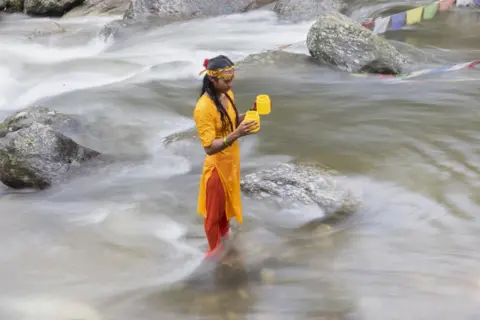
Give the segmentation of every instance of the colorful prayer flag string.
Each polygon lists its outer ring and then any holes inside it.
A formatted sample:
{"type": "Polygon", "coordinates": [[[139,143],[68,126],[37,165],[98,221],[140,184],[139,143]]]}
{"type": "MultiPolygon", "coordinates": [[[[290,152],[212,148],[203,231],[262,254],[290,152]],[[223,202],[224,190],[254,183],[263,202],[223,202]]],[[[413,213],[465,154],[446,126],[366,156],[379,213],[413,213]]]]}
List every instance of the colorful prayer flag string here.
{"type": "Polygon", "coordinates": [[[439,0],[428,5],[415,8],[384,17],[371,18],[361,24],[377,34],[382,34],[389,30],[402,30],[405,26],[417,24],[425,20],[431,20],[436,16],[438,12],[445,12],[455,5],[459,7],[480,6],[480,0],[439,0]]]}

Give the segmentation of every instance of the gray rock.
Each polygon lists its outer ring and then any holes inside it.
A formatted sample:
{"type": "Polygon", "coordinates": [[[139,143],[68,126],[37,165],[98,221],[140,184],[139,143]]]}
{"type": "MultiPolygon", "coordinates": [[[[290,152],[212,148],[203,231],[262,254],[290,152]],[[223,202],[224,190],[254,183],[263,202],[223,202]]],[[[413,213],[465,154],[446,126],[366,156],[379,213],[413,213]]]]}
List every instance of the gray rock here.
{"type": "Polygon", "coordinates": [[[0,11],[5,9],[7,5],[7,0],[0,0],[0,11]]]}
{"type": "Polygon", "coordinates": [[[338,11],[340,12],[347,8],[344,0],[278,0],[273,10],[275,11],[282,20],[286,20],[294,22],[305,20],[311,20],[316,19],[320,15],[330,11],[338,11]]]}
{"type": "Polygon", "coordinates": [[[49,126],[53,129],[65,133],[73,131],[71,130],[76,130],[81,127],[81,122],[73,117],[59,113],[54,110],[44,107],[38,106],[36,107],[30,107],[20,111],[5,119],[0,125],[0,138],[4,138],[9,132],[14,132],[24,128],[29,128],[34,122],[49,126]]]}
{"type": "Polygon", "coordinates": [[[376,35],[372,32],[351,19],[337,12],[330,12],[320,17],[313,25],[308,32],[307,39],[307,46],[310,53],[318,61],[336,66],[342,70],[350,72],[392,74],[398,74],[403,72],[408,59],[403,56],[385,39],[376,35]]]}
{"type": "Polygon", "coordinates": [[[0,126],[0,181],[10,187],[18,189],[27,188],[43,189],[48,187],[53,183],[57,181],[76,164],[80,164],[100,154],[96,151],[81,146],[59,131],[67,132],[78,127],[79,123],[74,119],[56,112],[47,108],[29,108],[6,119],[0,126]]]}
{"type": "Polygon", "coordinates": [[[64,33],[66,30],[57,23],[55,22],[49,22],[35,30],[35,31],[28,36],[29,39],[34,39],[34,38],[50,36],[55,34],[64,33]]]}
{"type": "Polygon", "coordinates": [[[230,14],[245,12],[254,9],[258,8],[266,4],[273,2],[275,0],[238,0],[234,1],[214,0],[131,0],[131,3],[127,11],[125,12],[124,19],[138,19],[149,15],[153,15],[157,17],[167,18],[186,19],[201,17],[207,17],[230,14]]]}
{"type": "Polygon", "coordinates": [[[23,8],[24,13],[31,15],[46,16],[61,16],[73,8],[77,6],[82,4],[84,0],[25,0],[23,8]]]}
{"type": "Polygon", "coordinates": [[[243,69],[263,67],[268,66],[272,66],[284,68],[290,66],[294,65],[296,66],[300,65],[311,66],[313,62],[313,58],[307,55],[289,52],[278,50],[269,50],[262,52],[248,55],[246,58],[236,63],[236,65],[239,70],[243,69]]]}
{"type": "Polygon", "coordinates": [[[324,167],[307,164],[301,164],[287,163],[246,175],[241,182],[241,189],[246,195],[259,200],[271,199],[282,204],[298,203],[307,205],[311,204],[315,204],[322,208],[327,215],[343,211],[351,211],[356,209],[359,205],[359,200],[344,186],[339,183],[338,177],[338,173],[330,169],[324,167]]]}
{"type": "Polygon", "coordinates": [[[8,12],[22,12],[24,7],[24,0],[6,0],[4,10],[8,12]]]}
{"type": "Polygon", "coordinates": [[[130,4],[130,0],[86,0],[83,4],[79,6],[74,8],[65,14],[62,18],[79,17],[79,16],[96,15],[96,16],[103,15],[123,15],[128,8],[130,4]]]}

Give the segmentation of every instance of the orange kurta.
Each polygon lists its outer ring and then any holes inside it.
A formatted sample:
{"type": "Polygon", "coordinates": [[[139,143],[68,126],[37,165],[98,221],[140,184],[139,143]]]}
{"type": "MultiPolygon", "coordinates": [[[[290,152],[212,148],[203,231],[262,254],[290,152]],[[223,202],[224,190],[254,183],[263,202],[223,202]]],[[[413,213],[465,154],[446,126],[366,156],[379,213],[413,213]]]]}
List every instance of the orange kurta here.
{"type": "MultiPolygon", "coordinates": [[[[243,222],[241,198],[240,185],[240,147],[237,140],[232,145],[215,154],[206,156],[201,177],[198,197],[197,210],[199,214],[205,217],[207,213],[206,206],[206,191],[207,183],[215,167],[219,174],[226,195],[225,212],[228,220],[235,217],[239,224],[243,222]]],[[[219,111],[218,112],[214,103],[208,95],[205,94],[198,99],[194,112],[194,118],[201,143],[205,147],[211,145],[214,139],[222,138],[232,132],[227,119],[227,125],[226,132],[222,132],[222,124],[219,111]]],[[[229,101],[227,112],[234,123],[236,123],[236,114],[232,105],[229,101]]],[[[228,94],[234,100],[233,92],[229,91],[228,94]]]]}

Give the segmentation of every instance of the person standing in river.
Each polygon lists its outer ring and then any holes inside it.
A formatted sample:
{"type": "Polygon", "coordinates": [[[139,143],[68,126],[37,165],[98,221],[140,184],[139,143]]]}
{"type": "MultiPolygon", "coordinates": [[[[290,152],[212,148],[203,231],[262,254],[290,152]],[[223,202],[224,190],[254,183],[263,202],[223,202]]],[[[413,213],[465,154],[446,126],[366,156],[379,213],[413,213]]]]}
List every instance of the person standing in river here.
{"type": "MultiPolygon", "coordinates": [[[[235,65],[228,57],[220,55],[204,62],[205,69],[199,75],[206,73],[203,79],[203,84],[200,96],[197,101],[194,111],[194,119],[200,140],[207,155],[204,162],[199,188],[197,208],[198,213],[204,217],[204,227],[209,246],[207,257],[222,249],[221,238],[228,237],[229,229],[229,220],[234,217],[239,223],[243,222],[242,208],[240,190],[240,148],[238,138],[251,134],[259,127],[255,121],[244,121],[245,114],[239,114],[234,101],[234,95],[231,90],[235,72],[235,65]]],[[[250,109],[255,110],[255,106],[250,109]]]]}

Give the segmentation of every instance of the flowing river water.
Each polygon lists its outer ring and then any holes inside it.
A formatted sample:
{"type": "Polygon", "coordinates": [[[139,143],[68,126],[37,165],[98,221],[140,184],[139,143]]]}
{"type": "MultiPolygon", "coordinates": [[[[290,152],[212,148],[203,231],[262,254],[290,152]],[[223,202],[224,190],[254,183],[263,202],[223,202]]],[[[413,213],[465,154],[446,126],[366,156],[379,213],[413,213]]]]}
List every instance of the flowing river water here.
{"type": "MultiPolygon", "coordinates": [[[[393,83],[358,78],[324,67],[288,65],[266,73],[239,74],[234,88],[240,109],[246,110],[257,94],[268,93],[273,99],[272,113],[262,119],[262,132],[242,140],[242,175],[266,165],[296,159],[319,162],[338,170],[361,196],[363,208],[329,231],[297,227],[318,213],[305,210],[286,212],[244,198],[245,222],[238,237],[245,267],[227,281],[211,270],[185,281],[199,262],[205,249],[202,220],[196,213],[196,197],[203,155],[198,142],[180,144],[174,152],[163,145],[165,136],[193,127],[192,110],[199,91],[202,59],[223,53],[238,61],[249,54],[304,40],[312,22],[292,25],[278,22],[272,12],[264,10],[244,14],[178,23],[137,32],[119,41],[105,41],[98,35],[102,26],[117,17],[58,19],[65,31],[45,38],[28,39],[29,34],[50,20],[13,15],[0,17],[0,114],[3,118],[24,107],[39,103],[64,113],[79,114],[95,124],[96,133],[75,137],[80,143],[124,160],[39,193],[16,192],[0,197],[0,319],[81,319],[86,320],[109,319],[440,319],[478,319],[480,299],[479,240],[480,114],[479,71],[463,70],[414,82],[393,83]]],[[[402,32],[387,32],[386,36],[412,55],[420,66],[438,67],[480,58],[479,12],[453,10],[433,21],[402,32]]],[[[352,16],[366,15],[380,7],[370,3],[352,16]]],[[[291,50],[306,53],[304,43],[291,50]]]]}

